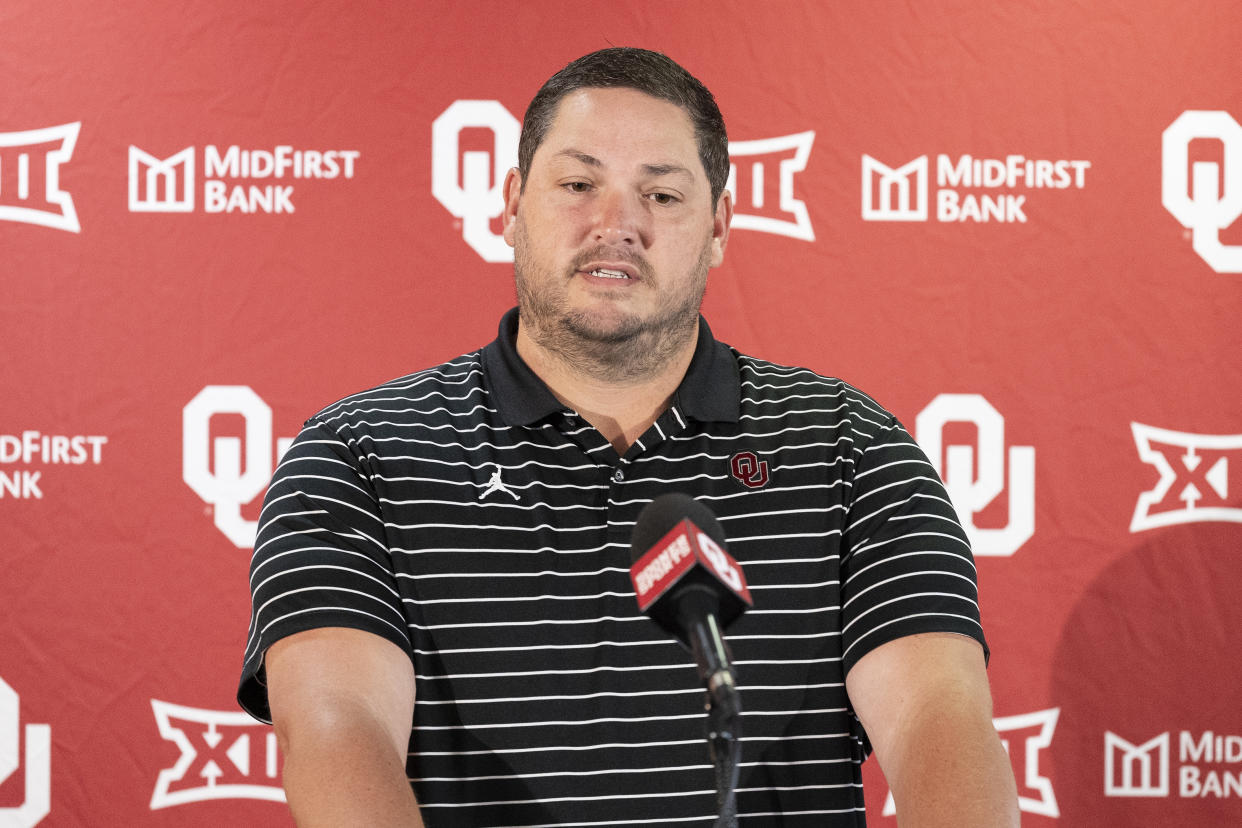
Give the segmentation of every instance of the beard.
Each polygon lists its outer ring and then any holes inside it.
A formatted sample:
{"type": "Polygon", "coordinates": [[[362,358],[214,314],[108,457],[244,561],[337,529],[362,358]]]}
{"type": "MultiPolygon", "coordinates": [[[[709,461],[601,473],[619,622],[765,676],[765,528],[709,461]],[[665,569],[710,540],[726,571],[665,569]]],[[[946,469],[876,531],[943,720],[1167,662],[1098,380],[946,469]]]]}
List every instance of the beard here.
{"type": "Polygon", "coordinates": [[[579,253],[565,272],[555,273],[535,261],[524,228],[519,225],[515,238],[515,280],[520,316],[533,342],[571,368],[605,380],[630,382],[654,375],[695,336],[711,258],[711,238],[706,239],[683,292],[665,297],[665,303],[649,317],[614,309],[572,309],[567,306],[568,286],[577,271],[591,261],[622,260],[636,268],[645,289],[659,290],[660,282],[649,262],[641,254],[620,252],[613,248],[597,247],[579,253]]]}

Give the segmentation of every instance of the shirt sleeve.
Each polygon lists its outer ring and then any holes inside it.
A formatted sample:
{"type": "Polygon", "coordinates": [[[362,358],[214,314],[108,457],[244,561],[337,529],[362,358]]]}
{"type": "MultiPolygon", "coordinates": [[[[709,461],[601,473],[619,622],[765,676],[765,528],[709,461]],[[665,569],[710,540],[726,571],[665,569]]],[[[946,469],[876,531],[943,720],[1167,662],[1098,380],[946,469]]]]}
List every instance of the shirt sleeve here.
{"type": "Polygon", "coordinates": [[[283,637],[318,627],[347,627],[372,632],[411,652],[406,623],[386,540],[384,521],[365,461],[333,429],[313,419],[309,421],[279,463],[263,502],[250,570],[251,619],[238,695],[240,706],[261,721],[271,723],[263,663],[267,648],[283,637]]]}
{"type": "Polygon", "coordinates": [[[847,673],[863,655],[882,644],[904,636],[928,632],[952,632],[975,638],[984,648],[985,659],[990,655],[980,622],[976,573],[969,543],[942,483],[928,459],[903,426],[890,416],[870,427],[871,439],[860,442],[850,508],[843,540],[842,581],[843,667],[847,673]]]}

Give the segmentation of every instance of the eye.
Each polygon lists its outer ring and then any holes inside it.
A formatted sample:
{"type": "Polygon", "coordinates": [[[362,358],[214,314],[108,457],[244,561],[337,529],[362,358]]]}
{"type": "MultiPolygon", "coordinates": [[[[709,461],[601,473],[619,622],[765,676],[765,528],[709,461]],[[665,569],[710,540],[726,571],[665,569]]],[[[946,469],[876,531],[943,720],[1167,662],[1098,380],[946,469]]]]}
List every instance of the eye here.
{"type": "Polygon", "coordinates": [[[675,203],[678,200],[677,197],[669,193],[663,192],[656,192],[648,194],[648,198],[661,205],[667,205],[675,203]]]}
{"type": "Polygon", "coordinates": [[[591,186],[588,182],[582,181],[571,181],[562,185],[571,192],[578,193],[583,193],[590,190],[591,186]]]}

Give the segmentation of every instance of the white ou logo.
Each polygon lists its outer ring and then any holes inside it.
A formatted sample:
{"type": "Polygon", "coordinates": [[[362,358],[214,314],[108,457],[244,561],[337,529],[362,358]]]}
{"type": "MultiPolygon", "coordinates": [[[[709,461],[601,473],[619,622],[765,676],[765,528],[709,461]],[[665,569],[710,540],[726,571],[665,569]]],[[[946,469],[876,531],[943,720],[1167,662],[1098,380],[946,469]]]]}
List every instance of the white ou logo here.
{"type": "MultiPolygon", "coordinates": [[[[27,828],[40,822],[50,811],[50,726],[46,724],[27,724],[25,728],[25,800],[21,806],[0,808],[0,826],[7,828],[27,828]]],[[[19,767],[19,716],[20,700],[18,694],[4,680],[0,678],[0,783],[4,783],[19,767]]]]}
{"type": "Polygon", "coordinates": [[[916,418],[917,439],[943,481],[976,556],[1012,556],[1034,533],[1035,448],[1028,446],[1011,446],[1008,451],[1009,476],[1005,478],[1004,418],[983,396],[975,394],[940,394],[916,418]],[[1003,529],[979,529],[974,524],[974,515],[988,506],[1006,487],[1007,483],[1009,522],[1003,529]],[[978,431],[978,447],[961,445],[943,446],[943,428],[949,422],[973,423],[978,431]],[[977,461],[978,477],[972,472],[977,461]]]}
{"type": "Polygon", "coordinates": [[[698,532],[697,537],[700,547],[715,571],[725,584],[738,593],[742,593],[744,589],[740,572],[733,566],[729,557],[725,552],[714,540],[704,533],[698,532]]]}
{"type": "Polygon", "coordinates": [[[454,216],[462,220],[463,239],[487,262],[507,262],[513,260],[512,250],[501,235],[491,232],[490,222],[503,212],[503,182],[508,169],[517,165],[517,150],[521,125],[500,102],[492,100],[457,100],[432,123],[432,194],[454,216]],[[459,141],[461,130],[471,127],[491,128],[494,137],[493,152],[471,151],[460,153],[459,141]]]}
{"type": "Polygon", "coordinates": [[[1225,111],[1185,111],[1162,134],[1162,204],[1185,227],[1191,229],[1193,249],[1218,273],[1242,273],[1242,246],[1227,246],[1219,241],[1219,231],[1229,226],[1242,215],[1242,127],[1225,111]],[[1223,143],[1223,171],[1216,162],[1196,162],[1193,166],[1193,177],[1188,179],[1189,145],[1193,139],[1216,138],[1223,143]],[[1224,193],[1220,193],[1222,177],[1224,193]]]}
{"type": "MultiPolygon", "coordinates": [[[[215,526],[238,548],[253,548],[258,522],[244,519],[241,514],[242,505],[250,502],[266,488],[273,470],[272,437],[272,413],[270,408],[251,388],[244,386],[206,386],[183,409],[183,479],[198,496],[213,506],[215,526]],[[213,441],[210,436],[210,420],[216,414],[239,414],[245,421],[244,473],[242,441],[235,437],[217,436],[213,441]],[[214,470],[210,459],[214,449],[214,470]]],[[[282,437],[277,443],[278,455],[284,454],[292,440],[282,437]]]]}

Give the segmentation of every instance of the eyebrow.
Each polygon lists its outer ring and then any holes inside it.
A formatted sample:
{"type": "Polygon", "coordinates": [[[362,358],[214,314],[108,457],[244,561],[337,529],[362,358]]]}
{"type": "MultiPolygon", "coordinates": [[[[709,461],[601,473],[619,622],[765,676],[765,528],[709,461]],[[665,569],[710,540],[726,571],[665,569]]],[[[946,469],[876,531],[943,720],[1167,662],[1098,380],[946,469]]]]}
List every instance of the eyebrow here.
{"type": "MultiPolygon", "coordinates": [[[[677,164],[643,164],[642,168],[645,173],[651,176],[661,176],[677,174],[683,174],[693,179],[693,173],[685,167],[677,164]]],[[[605,165],[601,160],[582,151],[571,149],[566,149],[557,153],[558,156],[567,156],[593,168],[601,168],[605,165]]]]}

